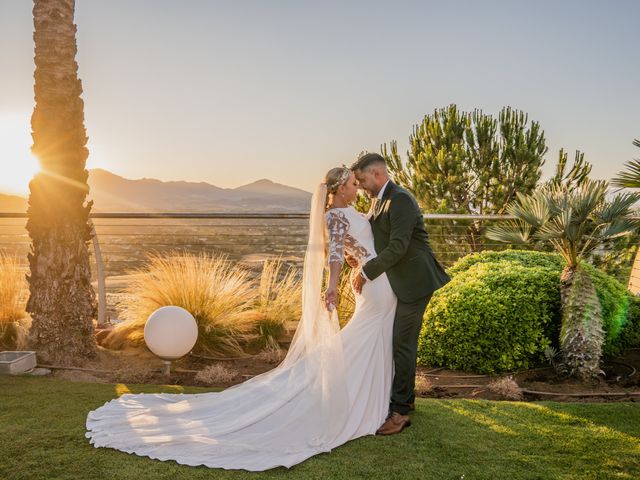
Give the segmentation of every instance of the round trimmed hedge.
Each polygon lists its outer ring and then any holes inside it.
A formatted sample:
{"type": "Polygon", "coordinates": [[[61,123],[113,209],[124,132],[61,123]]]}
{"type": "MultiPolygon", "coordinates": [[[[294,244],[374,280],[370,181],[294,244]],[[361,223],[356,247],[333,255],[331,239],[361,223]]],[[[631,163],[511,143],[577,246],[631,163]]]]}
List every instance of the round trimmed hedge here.
{"type": "MultiPolygon", "coordinates": [[[[558,349],[558,335],[560,327],[560,298],[559,283],[564,261],[558,254],[517,250],[507,250],[500,252],[488,251],[469,255],[459,260],[449,271],[452,281],[435,293],[426,311],[419,342],[418,357],[419,363],[433,366],[437,365],[482,373],[495,373],[531,367],[544,359],[544,351],[548,344],[558,349]]],[[[612,277],[586,264],[585,268],[591,273],[602,307],[606,339],[603,349],[605,355],[615,354],[619,349],[619,335],[626,321],[629,298],[625,287],[612,277]]]]}

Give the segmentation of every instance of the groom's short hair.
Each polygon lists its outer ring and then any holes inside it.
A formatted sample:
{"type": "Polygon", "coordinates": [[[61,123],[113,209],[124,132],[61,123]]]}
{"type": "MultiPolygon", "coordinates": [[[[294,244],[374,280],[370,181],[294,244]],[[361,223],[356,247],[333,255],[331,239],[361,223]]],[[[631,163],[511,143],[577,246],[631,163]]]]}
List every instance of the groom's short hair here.
{"type": "Polygon", "coordinates": [[[362,155],[352,164],[351,169],[353,171],[360,170],[364,170],[373,165],[387,166],[385,159],[380,154],[376,153],[366,153],[362,155]]]}

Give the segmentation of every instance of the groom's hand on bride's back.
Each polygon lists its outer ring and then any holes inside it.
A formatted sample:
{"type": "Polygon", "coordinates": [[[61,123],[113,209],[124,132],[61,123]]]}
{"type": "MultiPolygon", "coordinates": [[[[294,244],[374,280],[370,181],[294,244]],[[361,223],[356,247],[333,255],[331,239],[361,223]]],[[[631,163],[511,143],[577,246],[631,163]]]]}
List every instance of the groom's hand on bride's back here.
{"type": "Polygon", "coordinates": [[[350,255],[346,254],[345,253],[344,258],[346,262],[352,269],[356,269],[359,265],[358,260],[354,257],[350,255]]]}

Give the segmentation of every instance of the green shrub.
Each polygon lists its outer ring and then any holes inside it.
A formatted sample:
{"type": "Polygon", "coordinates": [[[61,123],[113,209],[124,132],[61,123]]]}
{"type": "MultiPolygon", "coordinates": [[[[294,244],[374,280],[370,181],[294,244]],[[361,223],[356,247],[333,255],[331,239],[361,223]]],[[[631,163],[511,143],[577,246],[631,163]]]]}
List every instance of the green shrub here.
{"type": "Polygon", "coordinates": [[[554,253],[550,253],[526,250],[505,250],[503,251],[487,251],[470,254],[458,260],[448,271],[449,275],[454,276],[467,270],[474,265],[481,263],[490,263],[507,261],[516,263],[524,267],[543,267],[555,269],[560,273],[564,267],[564,262],[561,256],[554,253]]]}
{"type": "MultiPolygon", "coordinates": [[[[419,344],[419,362],[426,365],[437,365],[489,373],[528,367],[543,359],[542,352],[548,344],[558,349],[558,335],[561,321],[559,283],[565,263],[558,254],[520,250],[507,250],[502,252],[488,251],[472,254],[462,258],[448,270],[453,280],[434,295],[427,310],[419,344]]],[[[585,263],[594,283],[602,307],[604,328],[606,336],[603,353],[609,356],[618,352],[622,345],[621,333],[626,326],[629,297],[624,286],[612,277],[585,263]]]]}
{"type": "MultiPolygon", "coordinates": [[[[610,356],[617,354],[621,349],[620,334],[627,320],[627,311],[629,307],[629,297],[626,287],[613,277],[583,261],[582,266],[590,273],[602,308],[603,322],[603,328],[605,332],[605,342],[603,346],[603,355],[610,356]]],[[[504,251],[488,251],[472,254],[462,258],[449,271],[450,275],[455,275],[478,263],[490,263],[498,261],[510,261],[525,267],[543,267],[558,270],[558,283],[565,264],[561,256],[555,253],[521,250],[506,250],[504,251]]],[[[552,336],[552,343],[557,343],[557,336],[552,336]]],[[[556,326],[559,332],[560,324],[556,326]]]]}
{"type": "Polygon", "coordinates": [[[623,348],[640,348],[640,297],[629,295],[628,321],[623,328],[620,337],[620,343],[623,348]]]}
{"type": "Polygon", "coordinates": [[[603,356],[609,357],[620,352],[621,348],[621,340],[620,335],[627,321],[630,298],[626,287],[613,277],[602,271],[595,268],[589,264],[583,263],[583,267],[589,272],[595,287],[602,308],[603,328],[605,335],[605,341],[603,345],[603,356]]]}
{"type": "Polygon", "coordinates": [[[418,356],[421,364],[442,365],[452,368],[485,373],[494,373],[529,367],[543,358],[543,351],[550,343],[549,338],[556,338],[559,321],[559,307],[558,270],[546,267],[525,267],[513,261],[496,261],[489,263],[479,262],[453,278],[451,282],[437,292],[429,304],[420,338],[418,356]]]}

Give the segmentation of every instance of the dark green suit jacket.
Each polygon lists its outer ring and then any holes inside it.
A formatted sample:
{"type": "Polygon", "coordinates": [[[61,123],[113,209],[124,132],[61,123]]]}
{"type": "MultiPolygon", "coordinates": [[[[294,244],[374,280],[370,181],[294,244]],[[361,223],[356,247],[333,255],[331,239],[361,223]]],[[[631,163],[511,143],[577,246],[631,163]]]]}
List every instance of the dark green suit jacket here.
{"type": "Polygon", "coordinates": [[[428,296],[448,282],[450,278],[436,259],[430,246],[424,224],[423,216],[415,199],[408,191],[390,181],[387,186],[370,219],[373,231],[375,249],[378,256],[366,263],[363,268],[365,274],[371,281],[385,272],[392,288],[400,301],[409,303],[428,296]]]}

